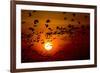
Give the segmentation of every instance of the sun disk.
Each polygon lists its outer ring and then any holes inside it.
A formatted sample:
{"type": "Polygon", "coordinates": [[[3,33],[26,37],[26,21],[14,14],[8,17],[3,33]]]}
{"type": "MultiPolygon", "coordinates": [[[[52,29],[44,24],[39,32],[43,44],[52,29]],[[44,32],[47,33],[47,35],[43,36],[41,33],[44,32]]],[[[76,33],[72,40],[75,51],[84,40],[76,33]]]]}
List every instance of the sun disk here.
{"type": "Polygon", "coordinates": [[[48,42],[46,44],[45,42],[44,48],[48,51],[52,49],[52,43],[48,42]]]}

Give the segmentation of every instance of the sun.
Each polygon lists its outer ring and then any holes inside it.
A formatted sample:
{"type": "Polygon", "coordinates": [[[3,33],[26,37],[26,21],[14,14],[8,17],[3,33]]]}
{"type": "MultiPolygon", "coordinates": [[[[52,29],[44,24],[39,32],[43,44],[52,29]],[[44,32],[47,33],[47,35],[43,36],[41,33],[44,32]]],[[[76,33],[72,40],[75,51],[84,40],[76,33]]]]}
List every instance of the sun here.
{"type": "Polygon", "coordinates": [[[52,47],[52,43],[48,42],[47,41],[44,45],[44,48],[48,51],[50,51],[51,50],[53,46],[52,47]]]}

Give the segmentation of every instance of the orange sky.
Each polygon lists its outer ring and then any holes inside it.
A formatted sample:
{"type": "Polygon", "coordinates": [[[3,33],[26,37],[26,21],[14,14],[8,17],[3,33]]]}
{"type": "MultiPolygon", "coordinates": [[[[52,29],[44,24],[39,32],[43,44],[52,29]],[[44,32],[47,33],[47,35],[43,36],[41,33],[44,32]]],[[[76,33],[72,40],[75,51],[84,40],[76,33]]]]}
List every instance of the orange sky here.
{"type": "Polygon", "coordinates": [[[27,47],[31,45],[29,44],[33,44],[31,46],[31,48],[36,50],[39,53],[43,55],[48,55],[46,54],[53,55],[57,52],[63,49],[61,48],[65,46],[66,45],[68,45],[73,42],[72,41],[72,40],[76,40],[77,41],[76,39],[81,38],[80,36],[81,28],[88,27],[90,25],[90,21],[88,20],[90,20],[89,15],[88,13],[79,13],[63,12],[58,12],[44,11],[26,10],[22,10],[21,16],[22,26],[21,24],[22,35],[23,39],[22,37],[22,48],[26,48],[27,47]],[[48,52],[45,50],[44,45],[47,42],[51,42],[53,45],[53,49],[48,52]],[[70,31],[73,26],[73,29],[76,29],[72,31],[73,34],[71,35],[71,31],[69,34],[69,30],[70,31]],[[72,39],[71,37],[76,37],[72,39]],[[77,29],[79,30],[76,30],[77,29]]]}

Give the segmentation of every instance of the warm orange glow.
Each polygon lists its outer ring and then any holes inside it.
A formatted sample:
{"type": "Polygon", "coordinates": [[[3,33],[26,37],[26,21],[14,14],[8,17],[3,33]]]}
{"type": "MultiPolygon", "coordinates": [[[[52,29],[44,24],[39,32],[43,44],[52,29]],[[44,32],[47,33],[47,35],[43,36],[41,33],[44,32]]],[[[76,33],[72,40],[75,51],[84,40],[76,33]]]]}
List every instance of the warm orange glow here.
{"type": "Polygon", "coordinates": [[[48,51],[52,49],[52,43],[48,42],[47,41],[44,45],[44,48],[48,51]]]}

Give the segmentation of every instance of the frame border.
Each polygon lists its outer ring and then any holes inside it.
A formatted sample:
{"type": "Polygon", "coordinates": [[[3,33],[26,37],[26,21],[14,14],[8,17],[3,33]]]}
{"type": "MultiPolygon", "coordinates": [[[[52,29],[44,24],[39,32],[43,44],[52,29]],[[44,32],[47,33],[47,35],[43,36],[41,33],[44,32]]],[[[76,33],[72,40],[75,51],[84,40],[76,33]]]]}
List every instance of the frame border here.
{"type": "Polygon", "coordinates": [[[11,49],[10,53],[11,51],[10,57],[11,55],[10,68],[11,73],[19,72],[23,72],[38,71],[53,70],[68,69],[84,68],[97,67],[97,6],[91,5],[84,5],[70,4],[55,3],[42,2],[38,2],[28,1],[13,1],[15,0],[11,1],[10,5],[11,9],[10,8],[11,11],[10,12],[11,18],[10,23],[11,21],[11,25],[10,28],[11,26],[10,33],[11,33],[10,36],[10,42],[11,40],[10,45],[11,49]],[[94,22],[95,26],[94,27],[94,42],[95,40],[94,45],[94,64],[88,65],[80,65],[70,66],[66,66],[52,67],[47,67],[41,68],[43,67],[39,68],[30,68],[20,69],[16,69],[16,6],[17,4],[28,5],[33,5],[48,6],[62,7],[66,7],[81,8],[87,8],[94,9],[95,10],[94,15],[94,19],[95,17],[94,22]]]}

